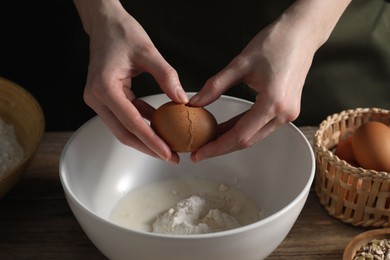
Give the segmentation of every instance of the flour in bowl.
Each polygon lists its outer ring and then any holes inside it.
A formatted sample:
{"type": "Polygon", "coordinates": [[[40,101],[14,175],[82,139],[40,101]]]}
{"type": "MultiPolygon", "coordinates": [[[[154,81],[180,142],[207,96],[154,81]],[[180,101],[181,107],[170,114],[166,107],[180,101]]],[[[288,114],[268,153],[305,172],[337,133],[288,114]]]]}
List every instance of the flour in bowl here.
{"type": "Polygon", "coordinates": [[[235,228],[256,222],[261,218],[261,211],[258,205],[250,199],[240,190],[234,187],[230,187],[211,180],[192,179],[172,179],[156,181],[137,188],[131,191],[115,205],[109,217],[112,222],[124,227],[136,230],[167,234],[178,234],[182,235],[191,234],[200,234],[216,232],[235,228]]]}
{"type": "Polygon", "coordinates": [[[24,157],[24,153],[23,149],[19,143],[18,143],[13,125],[7,124],[0,118],[0,176],[8,170],[18,164],[24,157]]]}
{"type": "MultiPolygon", "coordinates": [[[[152,226],[153,227],[152,232],[156,233],[171,234],[202,234],[226,230],[236,228],[240,226],[236,218],[228,213],[218,208],[213,208],[213,198],[209,198],[198,195],[192,195],[190,197],[178,202],[175,206],[163,214],[157,217],[152,226]]],[[[226,204],[222,203],[221,208],[226,204]]]]}

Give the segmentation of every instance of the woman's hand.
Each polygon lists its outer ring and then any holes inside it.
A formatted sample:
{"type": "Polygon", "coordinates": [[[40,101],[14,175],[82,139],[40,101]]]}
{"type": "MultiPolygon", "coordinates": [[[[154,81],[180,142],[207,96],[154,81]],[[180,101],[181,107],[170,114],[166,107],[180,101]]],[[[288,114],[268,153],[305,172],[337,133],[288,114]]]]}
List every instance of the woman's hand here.
{"type": "Polygon", "coordinates": [[[174,101],[180,103],[187,103],[188,99],[180,83],[177,73],[164,59],[155,47],[141,25],[123,9],[118,0],[81,0],[75,2],[85,29],[90,38],[90,60],[87,80],[84,95],[84,100],[100,117],[121,142],[148,154],[178,164],[179,158],[177,154],[171,152],[167,144],[156,135],[144,118],[150,119],[153,108],[136,98],[131,89],[131,79],[143,72],[150,73],[155,79],[164,92],[174,101]]]}
{"type": "Polygon", "coordinates": [[[195,162],[249,147],[265,137],[281,125],[294,120],[299,114],[302,89],[316,50],[325,42],[336,23],[349,2],[349,0],[340,1],[336,0],[326,1],[300,0],[294,3],[279,19],[256,35],[238,56],[237,56],[221,71],[208,80],[200,92],[189,101],[192,106],[204,106],[214,101],[229,88],[238,83],[244,82],[257,93],[256,101],[248,111],[220,125],[221,135],[215,140],[205,145],[191,155],[191,159],[195,162]]]}

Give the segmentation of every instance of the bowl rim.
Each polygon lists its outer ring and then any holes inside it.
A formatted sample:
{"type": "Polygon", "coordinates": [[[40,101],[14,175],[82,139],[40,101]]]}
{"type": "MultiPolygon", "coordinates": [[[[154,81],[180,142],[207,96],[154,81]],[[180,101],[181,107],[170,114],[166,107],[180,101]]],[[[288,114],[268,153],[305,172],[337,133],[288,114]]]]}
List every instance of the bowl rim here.
{"type": "MultiPolygon", "coordinates": [[[[100,120],[99,116],[96,115],[85,123],[78,129],[74,133],[67,142],[64,147],[60,158],[59,169],[60,180],[62,184],[64,191],[69,199],[87,214],[95,219],[108,225],[113,228],[123,231],[149,237],[171,239],[199,239],[223,237],[243,233],[255,229],[260,226],[264,225],[280,217],[290,210],[309,194],[315,175],[315,166],[316,168],[314,153],[310,143],[303,133],[291,122],[285,125],[295,130],[293,131],[300,136],[308,150],[311,161],[310,175],[303,188],[298,195],[285,206],[274,213],[256,222],[233,229],[203,234],[190,234],[186,235],[166,234],[161,234],[127,228],[114,223],[96,214],[82,203],[75,195],[69,186],[64,169],[64,162],[67,151],[74,138],[85,128],[96,120],[100,120]]],[[[249,104],[253,104],[253,102],[238,98],[225,95],[221,95],[220,98],[242,102],[249,104]]],[[[147,96],[144,98],[156,96],[163,96],[166,94],[157,94],[153,95],[147,96]]]]}

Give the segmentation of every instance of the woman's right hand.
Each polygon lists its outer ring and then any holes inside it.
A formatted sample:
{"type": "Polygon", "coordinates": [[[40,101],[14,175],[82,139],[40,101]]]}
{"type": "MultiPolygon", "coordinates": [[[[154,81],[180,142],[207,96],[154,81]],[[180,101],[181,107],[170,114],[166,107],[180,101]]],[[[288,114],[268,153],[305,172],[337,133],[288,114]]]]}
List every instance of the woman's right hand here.
{"type": "Polygon", "coordinates": [[[178,103],[187,103],[188,99],[182,87],[175,69],[169,65],[156,48],[143,28],[121,5],[119,0],[75,0],[83,25],[90,38],[90,57],[87,81],[84,92],[84,100],[101,118],[108,127],[121,142],[145,153],[173,163],[179,163],[179,156],[170,150],[168,146],[151,128],[144,118],[150,119],[154,108],[136,98],[131,89],[132,78],[143,72],[151,74],[168,97],[178,103]]]}

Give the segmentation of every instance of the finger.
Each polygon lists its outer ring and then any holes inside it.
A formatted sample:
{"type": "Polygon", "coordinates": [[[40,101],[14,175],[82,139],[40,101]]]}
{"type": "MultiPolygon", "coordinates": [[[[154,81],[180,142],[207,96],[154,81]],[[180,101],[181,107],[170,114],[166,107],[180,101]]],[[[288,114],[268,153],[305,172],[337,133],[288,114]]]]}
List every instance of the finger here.
{"type": "MultiPolygon", "coordinates": [[[[127,97],[124,91],[116,91],[119,89],[124,87],[120,81],[116,81],[108,88],[106,88],[106,93],[99,93],[100,99],[104,101],[104,103],[102,102],[113,115],[113,116],[117,118],[122,126],[129,132],[136,136],[143,143],[150,149],[157,154],[164,160],[168,160],[172,155],[168,145],[153,131],[149,125],[141,115],[137,109],[127,97]]],[[[99,107],[99,103],[95,107],[99,107]]]]}
{"type": "Polygon", "coordinates": [[[130,100],[132,103],[137,109],[142,116],[146,119],[150,121],[151,118],[153,114],[156,109],[152,106],[150,105],[146,102],[140,99],[137,99],[134,93],[132,92],[130,87],[126,89],[126,86],[131,86],[131,78],[125,78],[127,79],[122,79],[121,81],[123,85],[123,91],[128,100],[130,100]]]}
{"type": "Polygon", "coordinates": [[[141,66],[143,66],[145,70],[152,75],[157,82],[161,89],[166,93],[169,98],[178,103],[182,103],[184,104],[188,103],[188,98],[181,84],[177,73],[175,69],[171,66],[169,64],[162,56],[157,50],[156,50],[149,54],[151,55],[146,59],[144,59],[144,65],[141,61],[141,66]]]}
{"type": "Polygon", "coordinates": [[[217,136],[219,136],[223,134],[232,128],[240,119],[246,112],[244,112],[230,119],[229,120],[219,124],[217,130],[217,136]]]}
{"type": "Polygon", "coordinates": [[[207,81],[202,89],[194,96],[190,99],[189,104],[195,106],[205,106],[211,103],[217,99],[227,90],[236,84],[242,81],[244,77],[247,73],[249,67],[242,57],[237,56],[229,65],[208,80],[207,81]]]}
{"type": "MultiPolygon", "coordinates": [[[[134,106],[135,106],[143,117],[150,121],[153,115],[153,114],[156,110],[155,108],[146,102],[140,99],[134,99],[133,102],[134,106]]],[[[172,154],[170,161],[176,164],[178,164],[180,159],[178,153],[174,152],[171,151],[171,156],[172,154]]]]}
{"type": "Polygon", "coordinates": [[[132,102],[133,104],[137,109],[143,117],[150,121],[153,115],[153,114],[156,110],[155,108],[146,102],[140,99],[134,99],[132,102]]]}
{"type": "Polygon", "coordinates": [[[247,148],[251,146],[255,143],[263,139],[275,130],[280,125],[277,119],[273,119],[264,126],[253,136],[249,139],[245,141],[245,144],[238,144],[235,142],[234,135],[235,134],[231,135],[231,132],[227,132],[216,140],[202,147],[197,151],[191,155],[191,161],[195,162],[222,155],[247,148]]]}
{"type": "MultiPolygon", "coordinates": [[[[116,119],[116,118],[109,109],[105,107],[100,107],[102,108],[96,109],[99,116],[120,142],[128,146],[130,146],[139,151],[149,155],[153,157],[161,159],[161,156],[154,152],[141,141],[138,137],[131,133],[122,125],[120,121],[116,119]]],[[[180,159],[177,153],[172,153],[170,158],[165,160],[170,162],[174,164],[178,164],[180,159]]]]}
{"type": "Polygon", "coordinates": [[[242,115],[232,119],[232,121],[237,120],[235,125],[215,140],[207,144],[191,155],[191,160],[196,161],[203,160],[209,158],[225,154],[238,150],[244,149],[249,147],[269,134],[269,129],[273,124],[273,115],[272,111],[262,110],[262,105],[255,103],[252,108],[242,115]],[[263,116],[259,118],[259,111],[264,111],[263,116]]]}
{"type": "Polygon", "coordinates": [[[145,145],[133,134],[127,131],[127,129],[121,124],[119,120],[117,120],[113,114],[108,108],[103,106],[104,107],[98,108],[100,109],[95,109],[99,116],[108,127],[114,134],[120,142],[124,144],[132,147],[154,157],[160,157],[145,145]]]}

